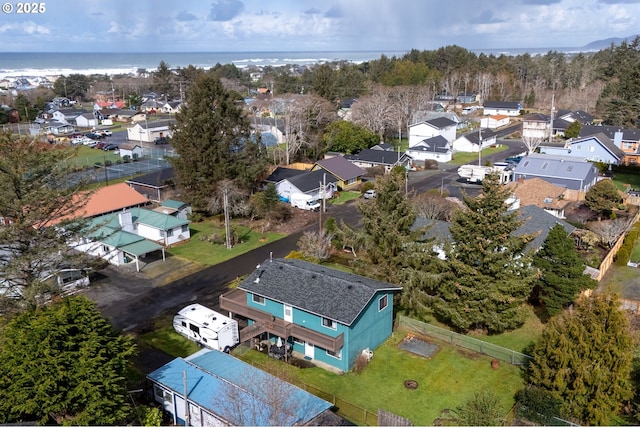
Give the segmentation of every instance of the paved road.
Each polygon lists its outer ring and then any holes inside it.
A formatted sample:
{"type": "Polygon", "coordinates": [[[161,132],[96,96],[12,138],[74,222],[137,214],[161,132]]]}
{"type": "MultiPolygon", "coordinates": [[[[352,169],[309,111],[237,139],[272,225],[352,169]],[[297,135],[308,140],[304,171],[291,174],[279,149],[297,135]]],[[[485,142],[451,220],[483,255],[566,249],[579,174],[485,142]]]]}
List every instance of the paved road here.
{"type": "MultiPolygon", "coordinates": [[[[275,258],[284,256],[297,247],[297,242],[302,234],[301,231],[217,265],[212,266],[162,287],[154,287],[151,283],[145,284],[132,278],[130,287],[126,277],[118,279],[118,286],[125,286],[125,291],[107,304],[97,304],[104,316],[108,318],[116,329],[125,330],[136,328],[145,328],[145,323],[162,314],[172,314],[189,303],[206,299],[207,305],[214,309],[218,309],[218,296],[227,290],[227,284],[238,277],[248,274],[260,263],[272,256],[275,258]]],[[[458,183],[457,165],[441,171],[431,171],[430,175],[410,174],[409,189],[418,193],[440,188],[452,195],[460,195],[463,188],[466,194],[472,195],[480,191],[480,185],[458,183]]],[[[352,225],[359,223],[359,216],[354,202],[343,205],[330,207],[324,218],[331,216],[352,225]]],[[[510,148],[506,151],[487,156],[487,160],[495,162],[523,151],[522,143],[512,142],[505,142],[510,148]]],[[[306,229],[314,229],[318,225],[311,225],[306,229]]],[[[99,300],[100,296],[93,296],[99,300]]]]}
{"type": "MultiPolygon", "coordinates": [[[[154,287],[150,284],[127,287],[127,294],[103,307],[98,306],[104,316],[110,320],[116,330],[127,330],[135,328],[145,328],[145,323],[162,314],[173,314],[190,302],[201,301],[205,296],[209,306],[214,309],[218,309],[218,299],[220,294],[227,290],[227,284],[238,277],[248,274],[259,264],[273,256],[274,258],[286,256],[290,251],[296,249],[296,245],[304,230],[239,256],[231,260],[212,266],[162,287],[154,287]]],[[[359,218],[354,202],[339,206],[331,206],[325,216],[332,216],[338,220],[343,220],[348,224],[358,224],[359,218]]],[[[313,229],[317,225],[311,225],[307,228],[313,229]]]]}

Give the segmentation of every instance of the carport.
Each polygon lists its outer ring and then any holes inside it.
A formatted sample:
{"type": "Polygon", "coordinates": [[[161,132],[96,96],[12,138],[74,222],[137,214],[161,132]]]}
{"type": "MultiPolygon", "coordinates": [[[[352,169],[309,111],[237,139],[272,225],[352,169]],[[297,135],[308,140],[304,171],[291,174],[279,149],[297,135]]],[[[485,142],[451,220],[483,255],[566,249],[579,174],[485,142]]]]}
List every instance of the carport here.
{"type": "Polygon", "coordinates": [[[140,269],[139,262],[139,258],[149,253],[161,250],[162,256],[163,261],[165,261],[165,252],[163,246],[151,241],[145,239],[129,244],[123,246],[119,248],[123,253],[125,257],[125,261],[129,257],[135,260],[136,265],[136,269],[139,273],[140,269]]]}

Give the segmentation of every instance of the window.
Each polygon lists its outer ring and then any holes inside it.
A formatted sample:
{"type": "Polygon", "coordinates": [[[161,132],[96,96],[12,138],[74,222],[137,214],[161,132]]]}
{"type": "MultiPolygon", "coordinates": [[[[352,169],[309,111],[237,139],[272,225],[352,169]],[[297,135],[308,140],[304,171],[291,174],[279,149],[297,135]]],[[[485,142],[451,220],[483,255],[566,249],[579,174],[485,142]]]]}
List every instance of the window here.
{"type": "Polygon", "coordinates": [[[349,185],[355,184],[357,182],[357,178],[351,178],[353,179],[349,179],[346,184],[349,185]]]}
{"type": "Polygon", "coordinates": [[[159,230],[160,237],[165,237],[165,231],[163,230],[159,230]]]}
{"type": "Polygon", "coordinates": [[[305,341],[300,339],[301,338],[298,338],[294,336],[293,338],[293,342],[296,344],[303,345],[305,344],[305,341]]]}
{"type": "Polygon", "coordinates": [[[102,252],[104,253],[108,253],[110,249],[109,248],[107,245],[103,245],[102,248],[102,252]]]}
{"type": "Polygon", "coordinates": [[[254,294],[252,294],[252,301],[257,304],[264,305],[265,305],[265,302],[264,297],[254,294]]]}
{"type": "Polygon", "coordinates": [[[322,326],[329,328],[334,330],[337,329],[337,325],[336,322],[330,319],[322,317],[322,326]]]}
{"type": "Polygon", "coordinates": [[[184,233],[188,232],[189,231],[189,227],[188,224],[184,224],[183,226],[182,224],[181,232],[184,233]]]}
{"type": "Polygon", "coordinates": [[[172,237],[173,235],[173,229],[168,229],[166,233],[167,237],[172,237]]]}
{"type": "Polygon", "coordinates": [[[181,326],[186,328],[187,325],[185,321],[181,321],[181,326]]]}
{"type": "Polygon", "coordinates": [[[340,349],[337,353],[329,350],[326,350],[326,354],[337,359],[341,360],[341,355],[342,349],[340,349]]]}
{"type": "Polygon", "coordinates": [[[388,295],[383,295],[379,300],[379,311],[380,311],[386,308],[388,304],[388,295]]]}
{"type": "Polygon", "coordinates": [[[197,334],[199,334],[199,327],[195,325],[191,324],[189,324],[189,329],[197,334]]]}

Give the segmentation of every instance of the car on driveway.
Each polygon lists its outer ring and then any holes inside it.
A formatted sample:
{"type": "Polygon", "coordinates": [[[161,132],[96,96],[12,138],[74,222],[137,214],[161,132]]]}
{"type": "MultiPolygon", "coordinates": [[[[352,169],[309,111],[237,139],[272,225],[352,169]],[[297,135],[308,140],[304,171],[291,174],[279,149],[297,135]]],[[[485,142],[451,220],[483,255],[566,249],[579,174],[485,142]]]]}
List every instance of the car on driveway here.
{"type": "Polygon", "coordinates": [[[363,195],[364,199],[372,199],[376,197],[376,191],[372,189],[370,190],[365,191],[363,195]]]}
{"type": "Polygon", "coordinates": [[[105,151],[111,151],[119,149],[117,144],[107,144],[101,148],[105,151]]]}

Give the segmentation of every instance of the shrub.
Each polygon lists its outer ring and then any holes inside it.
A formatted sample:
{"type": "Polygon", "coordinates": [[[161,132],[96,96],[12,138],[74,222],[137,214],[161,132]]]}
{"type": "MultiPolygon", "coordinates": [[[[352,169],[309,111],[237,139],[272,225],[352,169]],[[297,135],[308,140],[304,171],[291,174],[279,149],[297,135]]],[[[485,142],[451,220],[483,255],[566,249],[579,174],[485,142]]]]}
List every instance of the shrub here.
{"type": "Polygon", "coordinates": [[[430,159],[428,159],[424,161],[424,168],[427,170],[437,170],[438,168],[438,163],[436,160],[430,159]]]}
{"type": "Polygon", "coordinates": [[[367,181],[363,183],[360,188],[361,193],[365,193],[367,191],[375,188],[375,186],[374,182],[370,181],[367,181]]]}
{"type": "Polygon", "coordinates": [[[139,156],[138,153],[133,153],[132,156],[132,158],[134,162],[138,160],[139,156]]]}
{"type": "Polygon", "coordinates": [[[122,159],[124,163],[128,163],[130,162],[130,158],[132,158],[128,155],[124,155],[122,158],[122,159]]]}
{"type": "Polygon", "coordinates": [[[112,165],[112,161],[110,160],[105,160],[105,166],[107,166],[107,167],[112,165]]]}

